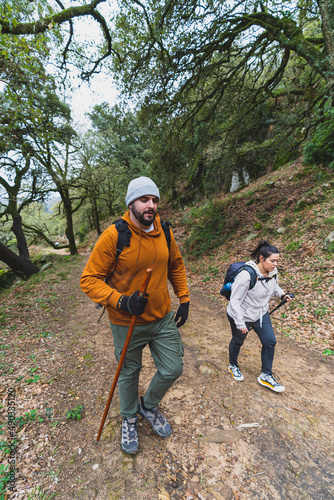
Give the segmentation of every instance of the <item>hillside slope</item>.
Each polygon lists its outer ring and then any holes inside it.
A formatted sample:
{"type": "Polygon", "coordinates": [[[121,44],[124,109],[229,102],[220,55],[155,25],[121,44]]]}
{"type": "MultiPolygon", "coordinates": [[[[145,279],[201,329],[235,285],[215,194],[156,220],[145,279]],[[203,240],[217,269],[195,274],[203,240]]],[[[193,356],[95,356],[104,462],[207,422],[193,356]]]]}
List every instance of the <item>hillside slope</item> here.
{"type": "Polygon", "coordinates": [[[329,243],[329,249],[324,250],[324,244],[329,234],[334,231],[334,183],[332,171],[318,168],[311,169],[298,160],[277,171],[267,174],[236,193],[226,195],[222,194],[214,200],[177,212],[168,207],[162,210],[162,217],[172,221],[174,231],[181,247],[186,261],[189,280],[193,287],[202,291],[213,300],[221,302],[224,310],[227,302],[218,295],[230,262],[249,259],[249,253],[263,237],[281,250],[279,270],[280,285],[287,291],[294,293],[296,299],[292,305],[276,314],[274,320],[277,330],[288,337],[293,337],[300,343],[309,345],[328,354],[334,354],[334,267],[333,263],[334,243],[329,243]]]}

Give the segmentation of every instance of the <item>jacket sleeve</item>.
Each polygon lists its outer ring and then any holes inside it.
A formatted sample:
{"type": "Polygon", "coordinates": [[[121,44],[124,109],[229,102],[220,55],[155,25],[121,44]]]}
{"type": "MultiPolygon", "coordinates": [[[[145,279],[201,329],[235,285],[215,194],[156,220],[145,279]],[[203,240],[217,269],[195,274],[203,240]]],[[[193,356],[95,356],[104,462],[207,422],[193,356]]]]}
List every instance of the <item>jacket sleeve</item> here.
{"type": "Polygon", "coordinates": [[[80,285],[82,290],[91,300],[104,306],[111,306],[116,308],[119,299],[122,295],[118,291],[112,288],[105,282],[105,278],[114,270],[116,264],[117,242],[118,235],[117,230],[113,225],[103,232],[96,244],[83,271],[80,281],[80,285]]]}
{"type": "Polygon", "coordinates": [[[231,289],[231,295],[227,311],[234,321],[238,329],[245,328],[246,326],[244,321],[244,317],[243,310],[241,306],[249,290],[250,282],[251,278],[249,272],[243,269],[236,277],[231,289]]]}
{"type": "Polygon", "coordinates": [[[284,290],[280,287],[278,281],[278,276],[276,281],[275,279],[275,286],[273,296],[278,296],[279,298],[283,296],[285,294],[284,290]]]}
{"type": "Polygon", "coordinates": [[[176,296],[180,299],[180,303],[190,302],[189,294],[190,294],[187,284],[186,272],[183,260],[173,234],[171,230],[171,241],[169,253],[168,274],[168,278],[173,287],[174,292],[176,296]]]}

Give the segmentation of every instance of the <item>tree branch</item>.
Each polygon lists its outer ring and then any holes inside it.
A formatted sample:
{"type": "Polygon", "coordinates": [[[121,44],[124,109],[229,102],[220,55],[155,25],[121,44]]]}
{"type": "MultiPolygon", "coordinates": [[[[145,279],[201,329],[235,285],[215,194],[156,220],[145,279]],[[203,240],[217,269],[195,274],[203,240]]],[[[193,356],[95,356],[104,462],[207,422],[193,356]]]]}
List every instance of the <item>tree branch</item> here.
{"type": "Polygon", "coordinates": [[[55,249],[58,249],[69,248],[69,245],[65,245],[57,246],[55,244],[41,229],[35,226],[30,226],[22,222],[22,226],[27,229],[31,231],[46,241],[49,245],[55,249]]]}
{"type": "Polygon", "coordinates": [[[1,34],[17,35],[26,35],[43,33],[52,28],[56,25],[60,25],[77,17],[92,16],[97,5],[106,1],[107,0],[95,0],[90,3],[80,6],[72,7],[65,9],[58,13],[42,18],[35,22],[16,22],[14,23],[0,18],[1,34]]]}

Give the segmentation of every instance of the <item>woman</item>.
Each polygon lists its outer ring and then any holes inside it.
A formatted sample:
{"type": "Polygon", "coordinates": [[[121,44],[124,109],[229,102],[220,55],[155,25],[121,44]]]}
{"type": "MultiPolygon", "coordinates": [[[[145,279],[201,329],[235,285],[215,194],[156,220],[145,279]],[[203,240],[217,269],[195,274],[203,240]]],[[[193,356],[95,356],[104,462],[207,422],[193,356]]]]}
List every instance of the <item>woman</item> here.
{"type": "Polygon", "coordinates": [[[272,375],[272,369],[276,340],[268,310],[269,302],[272,296],[277,296],[289,302],[293,299],[279,287],[277,276],[277,263],[279,259],[279,250],[263,239],[250,255],[252,259],[245,264],[252,267],[257,275],[257,282],[253,288],[249,289],[251,277],[249,271],[243,269],[236,277],[231,290],[231,297],[227,309],[227,315],[232,329],[232,337],[229,347],[229,369],[235,380],[240,381],[244,380],[238,365],[238,357],[240,349],[243,343],[251,326],[255,330],[262,344],[261,358],[262,362],[262,371],[257,380],[262,385],[276,392],[283,392],[286,388],[277,382],[272,375]]]}

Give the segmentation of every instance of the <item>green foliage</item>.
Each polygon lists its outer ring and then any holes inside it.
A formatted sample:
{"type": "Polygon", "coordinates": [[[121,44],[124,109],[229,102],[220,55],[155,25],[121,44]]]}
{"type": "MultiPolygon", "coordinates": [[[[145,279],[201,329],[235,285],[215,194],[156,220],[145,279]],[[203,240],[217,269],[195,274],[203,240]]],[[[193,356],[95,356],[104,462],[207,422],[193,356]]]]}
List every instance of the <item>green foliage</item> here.
{"type": "Polygon", "coordinates": [[[10,450],[6,442],[7,441],[4,441],[3,437],[5,433],[4,428],[4,424],[0,424],[0,450],[2,454],[6,455],[10,453],[10,450]]]}
{"type": "Polygon", "coordinates": [[[41,487],[37,487],[33,489],[33,490],[28,496],[28,500],[50,500],[56,496],[56,493],[50,495],[44,491],[41,487]]]}
{"type": "Polygon", "coordinates": [[[334,226],[334,216],[330,216],[332,217],[329,217],[325,219],[324,220],[324,224],[331,226],[334,226]]]}
{"type": "Polygon", "coordinates": [[[323,305],[319,306],[318,306],[315,311],[315,315],[319,318],[322,318],[327,316],[329,311],[328,307],[323,305]]]}
{"type": "Polygon", "coordinates": [[[286,251],[289,252],[293,252],[301,248],[302,244],[301,242],[297,240],[298,241],[293,241],[289,243],[286,247],[286,251]]]}
{"type": "MultiPolygon", "coordinates": [[[[11,270],[1,270],[0,279],[0,292],[7,289],[11,287],[11,286],[17,278],[17,275],[11,270]]],[[[0,313],[0,323],[2,322],[1,317],[1,310],[0,313]]]]}
{"type": "Polygon", "coordinates": [[[79,420],[83,419],[82,418],[82,415],[84,410],[84,406],[82,405],[77,405],[77,406],[67,412],[67,415],[66,415],[68,419],[79,420]]]}
{"type": "MultiPolygon", "coordinates": [[[[187,5],[176,4],[171,10],[166,3],[146,2],[146,20],[140,7],[127,0],[120,5],[112,37],[114,50],[127,58],[115,58],[116,78],[123,78],[124,89],[134,91],[139,106],[134,111],[104,103],[95,107],[90,115],[92,129],[78,141],[71,125],[69,109],[58,97],[54,81],[45,71],[50,45],[49,39],[53,37],[52,50],[63,42],[57,26],[33,37],[12,35],[11,29],[18,24],[25,31],[21,21],[33,22],[35,17],[43,15],[43,2],[34,10],[31,3],[19,0],[0,5],[2,51],[0,72],[5,85],[0,97],[1,120],[0,149],[9,159],[18,152],[21,159],[7,171],[17,180],[24,173],[25,161],[34,155],[23,187],[28,200],[32,194],[44,199],[51,181],[64,194],[60,214],[52,220],[37,215],[37,202],[21,211],[25,218],[29,216],[28,243],[41,228],[52,243],[66,224],[62,210],[67,202],[65,213],[70,224],[72,212],[75,236],[82,244],[92,228],[100,235],[99,221],[115,217],[125,208],[124,196],[128,180],[139,175],[149,175],[158,182],[162,192],[177,206],[194,205],[198,198],[211,196],[222,189],[229,192],[232,176],[238,176],[241,185],[285,163],[299,154],[307,130],[319,121],[319,113],[326,109],[330,98],[323,70],[324,58],[320,54],[325,40],[319,39],[313,52],[310,37],[318,37],[325,19],[312,15],[293,0],[287,11],[275,3],[264,13],[259,2],[231,3],[204,1],[202,12],[187,5]],[[261,39],[254,29],[266,14],[271,19],[261,39]],[[284,29],[285,23],[299,33],[300,45],[284,29]],[[75,152],[70,162],[57,162],[68,153],[75,152]],[[52,167],[49,171],[48,158],[43,151],[50,151],[52,167]],[[8,34],[4,34],[3,20],[9,23],[8,34]],[[28,183],[31,179],[38,183],[37,190],[28,183]],[[280,35],[284,32],[284,47],[280,45],[280,35]]],[[[332,131],[331,116],[324,115],[327,124],[322,138],[322,124],[314,136],[318,152],[332,131]]],[[[91,48],[77,46],[78,60],[87,55],[91,48]]],[[[202,246],[215,247],[214,236],[207,234],[202,246]]],[[[22,190],[9,198],[22,200],[22,190]]],[[[20,206],[11,206],[11,213],[22,210],[20,206]]],[[[240,222],[236,219],[228,224],[236,228],[240,222]]],[[[64,60],[73,57],[69,50],[64,60]]],[[[76,252],[74,237],[71,252],[76,252]]]]}
{"type": "Polygon", "coordinates": [[[27,412],[25,412],[23,416],[17,417],[15,420],[17,424],[17,429],[19,430],[26,424],[30,422],[35,421],[41,423],[44,421],[44,418],[38,415],[38,410],[34,409],[31,410],[27,412]]]}
{"type": "Polygon", "coordinates": [[[328,245],[327,251],[330,253],[334,253],[334,242],[330,242],[328,245]]]}
{"type": "Polygon", "coordinates": [[[192,217],[185,223],[191,230],[191,235],[187,238],[186,243],[188,253],[194,257],[198,257],[215,248],[222,244],[226,236],[225,204],[221,202],[207,202],[203,208],[197,209],[192,211],[192,217]]]}
{"type": "Polygon", "coordinates": [[[256,198],[252,198],[254,197],[251,198],[247,201],[245,202],[245,206],[249,206],[253,204],[256,200],[256,198]]]}
{"type": "Polygon", "coordinates": [[[54,333],[46,331],[42,331],[44,332],[41,332],[40,336],[43,338],[49,338],[54,336],[54,333]]]}
{"type": "Polygon", "coordinates": [[[305,162],[312,164],[322,164],[323,166],[327,166],[334,170],[334,111],[332,111],[326,115],[324,122],[319,124],[315,131],[313,136],[307,143],[304,148],[305,162]]]}
{"type": "Polygon", "coordinates": [[[38,375],[36,373],[33,377],[29,377],[29,378],[25,380],[25,384],[28,385],[34,383],[38,383],[41,379],[42,378],[38,375]]]}
{"type": "Polygon", "coordinates": [[[329,356],[334,356],[334,350],[327,348],[323,350],[323,354],[329,356]]]}
{"type": "Polygon", "coordinates": [[[6,496],[6,486],[10,480],[8,472],[9,472],[9,467],[8,465],[0,464],[0,500],[5,500],[6,496]]]}
{"type": "MultiPolygon", "coordinates": [[[[43,210],[43,203],[51,190],[58,189],[66,206],[65,213],[68,220],[71,216],[71,212],[75,210],[71,197],[76,168],[72,159],[74,153],[73,146],[76,134],[70,124],[70,108],[57,96],[57,88],[54,77],[46,74],[45,67],[49,50],[42,35],[29,40],[23,37],[0,35],[3,45],[3,49],[0,55],[0,77],[3,84],[0,91],[0,167],[1,171],[0,182],[0,197],[6,201],[0,206],[0,219],[17,221],[15,235],[20,241],[18,245],[24,250],[26,235],[22,227],[21,220],[22,215],[29,205],[34,203],[34,210],[30,227],[23,218],[26,232],[52,242],[52,237],[45,226],[38,224],[38,209],[43,210]]],[[[16,10],[13,5],[13,9],[4,9],[4,15],[9,17],[10,25],[19,15],[20,7],[16,10]]],[[[70,240],[72,254],[76,251],[74,237],[70,240]]],[[[21,11],[21,15],[29,17],[29,6],[21,11]]],[[[20,259],[17,259],[16,270],[20,272],[20,259]]]]}
{"type": "Polygon", "coordinates": [[[307,131],[318,122],[319,114],[331,100],[330,72],[322,52],[327,34],[332,32],[331,13],[326,15],[327,7],[321,8],[312,0],[306,9],[296,1],[291,2],[288,9],[282,7],[282,2],[271,3],[269,9],[259,2],[243,0],[239,2],[204,2],[201,9],[179,4],[172,9],[166,4],[147,2],[143,12],[143,7],[124,0],[116,17],[113,42],[123,57],[114,59],[115,73],[124,89],[141,100],[142,114],[154,133],[153,154],[150,164],[153,172],[158,172],[163,185],[170,189],[171,200],[189,205],[196,197],[212,195],[222,188],[229,191],[233,174],[239,176],[240,184],[246,183],[247,175],[253,180],[269,170],[275,170],[300,155],[300,147],[305,140],[307,131]],[[327,25],[326,29],[321,29],[322,24],[327,25]],[[256,30],[260,25],[264,30],[256,30]]]}
{"type": "Polygon", "coordinates": [[[84,242],[89,231],[91,229],[89,225],[87,224],[85,225],[81,225],[77,231],[76,230],[76,235],[79,239],[79,243],[83,243],[84,242]]]}

